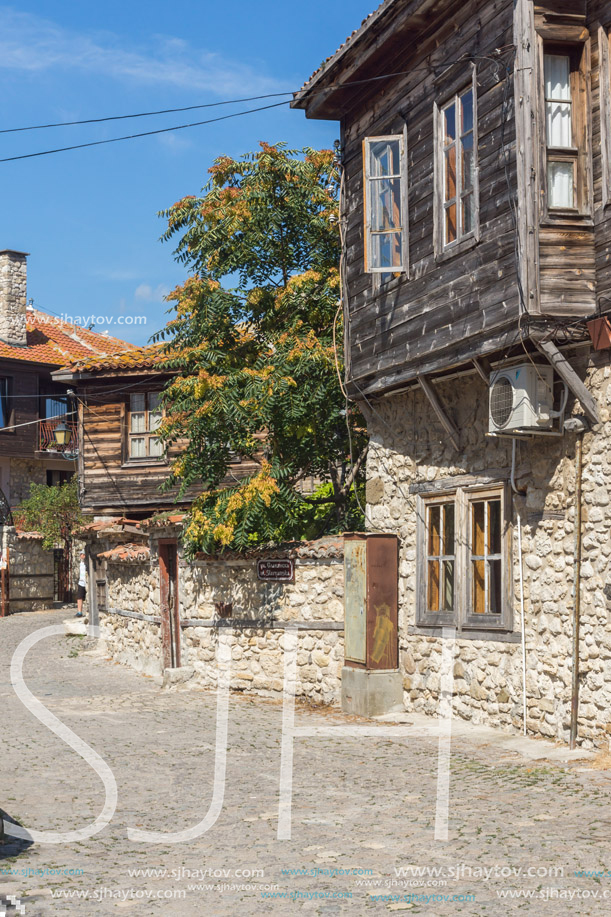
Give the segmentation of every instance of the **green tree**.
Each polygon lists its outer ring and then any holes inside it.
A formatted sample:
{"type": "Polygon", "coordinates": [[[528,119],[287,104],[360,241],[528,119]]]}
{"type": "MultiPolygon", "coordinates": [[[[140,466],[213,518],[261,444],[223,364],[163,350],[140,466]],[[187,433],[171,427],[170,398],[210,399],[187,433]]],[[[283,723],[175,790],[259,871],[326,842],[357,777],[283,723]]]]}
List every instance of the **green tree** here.
{"type": "Polygon", "coordinates": [[[366,443],[361,414],[346,403],[337,375],[343,373],[343,335],[339,269],[338,174],[331,151],[287,151],[283,145],[261,144],[261,150],[238,159],[218,158],[201,197],[186,197],[163,214],[169,220],[164,240],[178,240],[175,256],[193,272],[168,298],[176,304],[176,315],[164,332],[167,366],[177,373],[165,393],[166,418],[160,432],[166,443],[186,442],[186,448],[172,464],[167,486],[201,484],[207,489],[194,503],[185,535],[192,549],[211,551],[225,546],[240,550],[258,544],[320,534],[363,522],[353,501],[353,457],[360,468],[366,443]],[[228,479],[232,452],[258,461],[257,473],[239,482],[228,479]],[[319,494],[304,496],[302,485],[310,476],[322,483],[319,494]]]}
{"type": "Polygon", "coordinates": [[[42,545],[47,551],[58,547],[63,549],[66,562],[64,566],[64,574],[66,578],[64,589],[69,591],[70,585],[68,581],[71,553],[74,537],[78,530],[87,520],[81,513],[78,496],[78,482],[75,476],[71,481],[55,486],[49,486],[42,484],[31,484],[29,497],[20,504],[14,512],[15,523],[22,529],[39,532],[43,535],[42,545]]]}

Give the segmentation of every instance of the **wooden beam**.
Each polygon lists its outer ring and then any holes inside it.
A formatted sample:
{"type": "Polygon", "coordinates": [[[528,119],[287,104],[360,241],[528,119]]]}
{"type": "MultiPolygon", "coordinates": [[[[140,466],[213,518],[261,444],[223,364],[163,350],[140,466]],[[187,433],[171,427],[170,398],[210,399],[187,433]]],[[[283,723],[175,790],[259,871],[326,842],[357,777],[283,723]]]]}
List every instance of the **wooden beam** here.
{"type": "Polygon", "coordinates": [[[557,373],[580,403],[588,419],[594,424],[600,423],[597,403],[589,390],[566,358],[552,341],[544,340],[539,340],[534,336],[532,336],[533,341],[540,352],[546,357],[557,373]]]}
{"type": "Polygon", "coordinates": [[[472,359],[473,364],[477,372],[486,385],[490,384],[491,367],[489,361],[485,357],[472,359]]]}
{"type": "Polygon", "coordinates": [[[457,428],[447,413],[438,395],[429,379],[423,375],[418,375],[417,378],[420,385],[427,397],[434,411],[452,443],[457,451],[461,452],[460,443],[460,434],[457,428]]]}

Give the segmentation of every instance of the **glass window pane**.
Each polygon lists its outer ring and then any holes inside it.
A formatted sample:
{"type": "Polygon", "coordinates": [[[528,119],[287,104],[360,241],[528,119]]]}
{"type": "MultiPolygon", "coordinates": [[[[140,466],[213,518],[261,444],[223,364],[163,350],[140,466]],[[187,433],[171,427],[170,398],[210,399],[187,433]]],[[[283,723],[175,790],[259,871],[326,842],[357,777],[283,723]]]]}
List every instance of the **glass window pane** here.
{"type": "Polygon", "coordinates": [[[461,132],[464,134],[473,130],[473,92],[471,88],[461,96],[462,121],[461,132]]]}
{"type": "Polygon", "coordinates": [[[502,611],[502,560],[493,560],[489,562],[489,607],[488,611],[493,614],[501,615],[502,611]]]}
{"type": "Polygon", "coordinates": [[[574,208],[574,164],[571,162],[558,162],[550,161],[548,164],[548,200],[550,208],[574,208]]]}
{"type": "Polygon", "coordinates": [[[556,148],[572,148],[572,138],[571,105],[568,103],[563,103],[548,101],[546,105],[547,145],[556,148]]]}
{"type": "Polygon", "coordinates": [[[473,187],[474,179],[474,166],[473,143],[473,134],[472,132],[464,136],[462,143],[462,186],[461,190],[469,190],[473,187]]]}
{"type": "Polygon", "coordinates": [[[472,562],[473,595],[472,599],[473,603],[473,612],[476,614],[485,614],[486,610],[485,595],[485,560],[478,560],[472,562]]]}
{"type": "Polygon", "coordinates": [[[474,197],[473,193],[471,192],[462,199],[462,222],[463,234],[467,234],[473,231],[474,227],[475,210],[474,197]]]}
{"type": "Polygon", "coordinates": [[[157,438],[151,437],[149,440],[149,455],[152,457],[159,457],[163,455],[163,446],[161,441],[157,438]]]}
{"type": "Polygon", "coordinates": [[[568,55],[544,54],[544,61],[545,85],[545,95],[547,100],[566,101],[571,101],[570,78],[570,59],[568,55]]]}
{"type": "Polygon", "coordinates": [[[448,202],[456,197],[457,182],[456,179],[456,145],[452,145],[445,153],[445,179],[444,202],[448,202]]]}
{"type": "Polygon", "coordinates": [[[130,394],[130,410],[133,412],[144,412],[146,407],[146,396],[142,392],[137,394],[130,394]]]}
{"type": "Polygon", "coordinates": [[[401,140],[393,140],[371,141],[369,145],[370,154],[369,171],[370,177],[396,176],[400,175],[401,140]]]}
{"type": "Polygon", "coordinates": [[[149,411],[154,411],[158,409],[160,404],[161,398],[161,392],[152,392],[148,394],[149,411]]]}
{"type": "Polygon", "coordinates": [[[441,594],[443,611],[453,611],[454,607],[454,561],[444,561],[442,564],[442,590],[441,594]]]}
{"type": "Polygon", "coordinates": [[[130,437],[130,456],[133,458],[141,458],[146,456],[145,439],[144,437],[130,437]]]}
{"type": "Polygon", "coordinates": [[[493,554],[501,554],[501,500],[491,500],[488,504],[488,553],[493,554]]]}
{"type": "Polygon", "coordinates": [[[429,507],[429,541],[428,554],[431,556],[439,556],[440,552],[440,529],[441,507],[438,505],[429,507]]]}
{"type": "Polygon", "coordinates": [[[400,229],[402,224],[401,215],[401,179],[383,179],[370,182],[372,202],[372,219],[371,228],[375,231],[381,231],[393,229],[400,229]]]}
{"type": "Polygon", "coordinates": [[[130,429],[132,433],[141,433],[145,432],[145,413],[131,413],[131,424],[130,429]]]}
{"type": "Polygon", "coordinates": [[[471,551],[473,555],[484,556],[485,552],[485,542],[484,538],[485,524],[485,517],[486,501],[472,503],[472,542],[471,551]]]}
{"type": "Polygon", "coordinates": [[[449,143],[456,139],[456,119],[455,102],[443,109],[443,121],[444,143],[449,143]]]}
{"type": "Polygon", "coordinates": [[[428,610],[434,612],[439,611],[439,561],[428,561],[428,610]]]}
{"type": "Polygon", "coordinates": [[[456,225],[456,217],[457,209],[456,204],[453,204],[446,209],[445,214],[445,243],[448,244],[456,241],[457,236],[456,225]]]}
{"type": "Polygon", "coordinates": [[[446,504],[444,507],[444,533],[443,554],[447,556],[453,556],[455,552],[454,548],[455,536],[455,511],[454,504],[446,504]]]}
{"type": "Polygon", "coordinates": [[[371,238],[371,253],[372,267],[376,267],[401,269],[403,264],[402,243],[402,233],[384,233],[382,234],[374,234],[371,238]]]}

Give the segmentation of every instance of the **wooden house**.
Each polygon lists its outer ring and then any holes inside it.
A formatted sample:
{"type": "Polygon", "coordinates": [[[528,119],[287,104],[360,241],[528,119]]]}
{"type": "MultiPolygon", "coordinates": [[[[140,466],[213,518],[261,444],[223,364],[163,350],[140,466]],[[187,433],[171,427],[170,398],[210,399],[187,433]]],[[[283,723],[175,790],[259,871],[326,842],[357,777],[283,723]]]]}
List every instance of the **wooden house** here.
{"type": "MultiPolygon", "coordinates": [[[[182,450],[179,443],[166,452],[155,433],[162,419],[161,392],[173,374],[160,368],[162,357],[159,345],[129,349],[106,357],[78,360],[54,373],[54,379],[73,386],[78,402],[79,441],[82,445],[79,455],[79,479],[83,511],[98,517],[128,516],[134,520],[143,519],[167,510],[179,511],[188,507],[203,486],[193,486],[179,498],[177,490],[165,491],[162,486],[168,477],[170,462],[182,450]]],[[[240,461],[237,457],[231,468],[232,481],[251,474],[257,466],[249,460],[240,461]]]]}
{"type": "Polygon", "coordinates": [[[610,515],[609,509],[611,286],[611,3],[592,0],[385,0],[313,75],[292,100],[310,118],[339,121],[342,170],[342,228],[347,390],[367,416],[371,439],[368,461],[368,524],[373,530],[398,531],[402,542],[399,567],[399,670],[406,705],[435,710],[439,695],[441,649],[449,634],[456,642],[456,709],[463,716],[575,741],[598,742],[611,730],[611,711],[602,699],[611,686],[611,636],[605,622],[611,606],[610,515]]]}

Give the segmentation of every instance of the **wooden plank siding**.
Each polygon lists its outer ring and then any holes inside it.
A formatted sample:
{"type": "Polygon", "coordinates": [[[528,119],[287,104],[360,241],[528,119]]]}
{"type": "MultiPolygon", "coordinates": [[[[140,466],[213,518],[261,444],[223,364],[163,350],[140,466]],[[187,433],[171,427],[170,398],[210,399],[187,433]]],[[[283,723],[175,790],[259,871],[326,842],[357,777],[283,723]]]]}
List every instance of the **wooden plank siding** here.
{"type": "MultiPolygon", "coordinates": [[[[79,425],[81,441],[80,468],[82,508],[87,513],[136,514],[188,506],[204,488],[200,485],[190,487],[177,503],[177,490],[162,492],[161,487],[168,477],[170,460],[180,454],[182,448],[178,444],[169,451],[168,461],[129,461],[127,457],[127,431],[129,391],[158,391],[164,383],[158,380],[147,385],[147,377],[143,374],[141,386],[134,388],[134,378],[129,379],[125,394],[116,391],[122,384],[116,377],[94,383],[80,384],[78,388],[79,404],[79,425]]],[[[231,465],[231,480],[243,478],[257,470],[259,466],[253,461],[246,460],[231,465]]]]}
{"type": "Polygon", "coordinates": [[[611,55],[608,32],[611,27],[611,4],[606,0],[398,0],[381,8],[306,86],[293,105],[305,108],[309,117],[340,119],[345,185],[343,205],[347,299],[348,383],[352,395],[376,394],[508,348],[529,335],[528,324],[519,321],[526,313],[550,325],[593,315],[599,302],[611,307],[611,55]],[[478,243],[451,254],[435,245],[435,110],[455,93],[463,66],[466,88],[472,61],[476,65],[479,205],[478,243]],[[406,132],[409,270],[384,284],[364,270],[363,139],[406,132]],[[576,211],[547,210],[547,144],[543,68],[544,47],[559,43],[576,52],[572,78],[578,190],[576,211]],[[327,87],[351,84],[337,91],[327,87]]]}
{"type": "MultiPolygon", "coordinates": [[[[439,263],[434,248],[434,102],[444,102],[444,71],[451,70],[455,82],[461,68],[452,63],[469,54],[485,59],[513,41],[513,5],[510,1],[454,3],[441,19],[429,21],[424,34],[414,34],[413,44],[403,42],[394,58],[385,52],[382,64],[386,72],[399,72],[408,60],[410,73],[372,91],[366,91],[342,120],[347,194],[346,213],[347,278],[350,306],[351,379],[366,391],[378,378],[409,371],[414,379],[426,365],[428,372],[445,367],[449,350],[472,338],[474,349],[466,348],[465,358],[487,352],[476,339],[478,334],[496,332],[517,323],[518,309],[514,228],[508,197],[516,193],[515,142],[512,77],[507,83],[504,67],[493,60],[477,60],[478,147],[480,199],[480,242],[474,248],[439,263]],[[407,158],[410,266],[408,275],[390,282],[387,289],[375,291],[373,278],[363,272],[363,181],[361,147],[364,136],[399,133],[407,124],[407,158]],[[507,173],[502,154],[502,140],[509,153],[507,173]]],[[[464,60],[464,81],[468,83],[470,63],[464,60]]]]}

